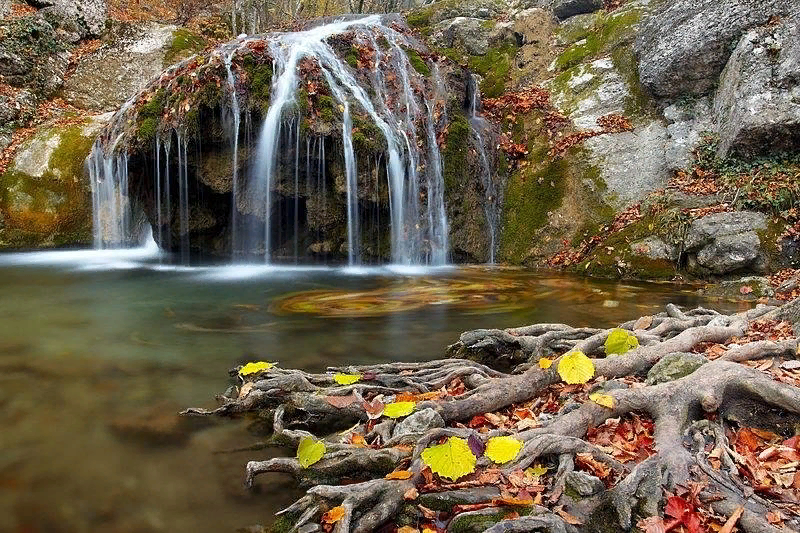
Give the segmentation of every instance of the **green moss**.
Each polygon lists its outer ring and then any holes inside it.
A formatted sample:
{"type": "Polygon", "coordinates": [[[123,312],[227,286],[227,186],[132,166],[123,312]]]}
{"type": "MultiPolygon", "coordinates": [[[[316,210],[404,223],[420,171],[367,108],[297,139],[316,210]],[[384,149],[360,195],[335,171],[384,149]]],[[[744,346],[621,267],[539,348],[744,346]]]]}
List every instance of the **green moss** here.
{"type": "Polygon", "coordinates": [[[381,50],[387,50],[390,48],[390,44],[388,40],[385,36],[382,35],[377,38],[377,43],[381,50]]]}
{"type": "Polygon", "coordinates": [[[632,9],[627,11],[615,13],[598,12],[595,16],[594,24],[588,30],[574,29],[564,36],[564,41],[573,43],[560,54],[555,63],[556,68],[560,71],[569,69],[585,61],[610,52],[617,46],[631,39],[634,34],[634,28],[641,18],[642,10],[632,9]]]}
{"type": "Polygon", "coordinates": [[[484,56],[474,56],[469,59],[468,64],[471,70],[479,74],[483,77],[481,84],[481,91],[483,96],[487,98],[494,98],[499,96],[505,92],[505,84],[511,69],[512,62],[517,52],[517,47],[511,43],[505,43],[497,47],[490,48],[484,56]]]}
{"type": "Polygon", "coordinates": [[[254,107],[258,107],[265,109],[269,106],[273,73],[271,64],[253,64],[250,68],[246,68],[248,72],[250,81],[250,88],[249,95],[250,101],[254,107]]]}
{"type": "Polygon", "coordinates": [[[448,127],[448,131],[445,148],[442,153],[443,163],[443,177],[446,191],[452,191],[459,189],[461,184],[467,175],[468,167],[468,154],[470,130],[470,125],[463,111],[452,115],[451,121],[448,127]]]}
{"type": "Polygon", "coordinates": [[[41,177],[34,177],[18,171],[14,167],[0,175],[0,215],[5,223],[0,229],[0,247],[30,248],[43,246],[61,246],[91,242],[91,198],[89,189],[83,178],[85,158],[91,150],[94,138],[82,136],[82,126],[78,125],[61,131],[37,136],[33,142],[45,143],[56,135],[60,136],[59,144],[51,153],[47,169],[41,177]]]}
{"type": "Polygon", "coordinates": [[[137,118],[137,128],[136,135],[139,140],[144,143],[152,141],[155,137],[157,133],[163,111],[167,104],[167,92],[163,89],[159,89],[153,96],[151,100],[139,108],[137,118]]]}
{"type": "Polygon", "coordinates": [[[386,150],[388,146],[387,142],[382,132],[371,120],[368,116],[356,114],[352,117],[353,125],[353,132],[352,137],[354,148],[357,154],[374,154],[386,150]]]}
{"type": "Polygon", "coordinates": [[[182,28],[175,30],[172,35],[172,40],[165,53],[164,60],[164,66],[168,66],[195,53],[202,51],[206,45],[206,40],[201,36],[182,28]]]}
{"type": "Polygon", "coordinates": [[[345,57],[346,62],[353,68],[358,68],[359,54],[359,50],[354,46],[352,46],[345,57]]]}
{"type": "Polygon", "coordinates": [[[138,138],[143,141],[149,141],[155,139],[159,123],[157,119],[149,117],[140,122],[138,128],[138,138]]]}
{"type": "Polygon", "coordinates": [[[427,64],[419,54],[416,50],[409,48],[404,47],[405,51],[410,63],[417,72],[425,76],[429,76],[431,73],[431,71],[427,64]]]}
{"type": "MultiPolygon", "coordinates": [[[[532,165],[516,172],[510,176],[506,190],[503,217],[503,231],[500,242],[502,256],[506,257],[512,263],[521,264],[535,241],[536,232],[548,223],[548,213],[560,207],[566,190],[566,178],[569,166],[565,159],[550,161],[546,154],[542,154],[543,165],[538,168],[532,165]]],[[[537,157],[530,157],[530,161],[536,161],[537,157]]]]}
{"type": "Polygon", "coordinates": [[[640,82],[638,67],[638,63],[633,50],[630,46],[616,48],[611,54],[613,63],[617,70],[624,77],[631,95],[625,98],[625,115],[630,117],[641,116],[649,112],[651,106],[650,101],[640,82]]]}
{"type": "Polygon", "coordinates": [[[423,29],[430,26],[432,17],[435,9],[431,6],[427,7],[417,9],[411,12],[406,16],[406,20],[409,26],[416,29],[423,29]]]}
{"type": "Polygon", "coordinates": [[[336,104],[334,100],[331,96],[318,94],[316,97],[315,107],[319,114],[321,120],[326,123],[334,123],[336,116],[336,104]]]}

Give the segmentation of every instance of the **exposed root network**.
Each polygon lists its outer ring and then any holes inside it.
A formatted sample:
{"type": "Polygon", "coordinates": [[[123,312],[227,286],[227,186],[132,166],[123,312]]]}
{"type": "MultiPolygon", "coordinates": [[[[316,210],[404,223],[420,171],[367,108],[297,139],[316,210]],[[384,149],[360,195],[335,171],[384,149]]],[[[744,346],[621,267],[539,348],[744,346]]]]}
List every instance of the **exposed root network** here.
{"type": "Polygon", "coordinates": [[[800,371],[796,371],[798,342],[781,318],[783,310],[765,306],[730,316],[702,308],[684,311],[670,304],[666,312],[621,324],[640,344],[622,356],[607,357],[603,347],[612,329],[575,328],[562,324],[539,324],[520,328],[468,331],[448,351],[454,358],[422,363],[401,363],[335,368],[327,375],[275,368],[254,376],[238,377],[239,385],[221,397],[217,410],[187,409],[186,415],[255,415],[272,420],[273,442],[296,447],[302,439],[324,437],[326,453],[307,468],[294,456],[247,463],[246,483],[251,486],[260,474],[287,471],[308,487],[306,495],[281,513],[294,530],[315,522],[334,532],[366,532],[406,526],[411,530],[455,531],[469,523],[473,529],[494,532],[537,531],[562,532],[586,531],[671,530],[700,531],[727,523],[749,533],[798,530],[800,523],[800,434],[800,371]],[[479,449],[499,435],[513,435],[523,444],[512,460],[498,465],[479,453],[474,472],[452,482],[433,474],[421,452],[451,437],[462,437],[479,449]],[[656,364],[670,354],[702,354],[709,360],[676,380],[642,380],[656,364]],[[565,385],[557,369],[559,356],[577,350],[592,358],[594,378],[586,384],[565,385]],[[384,405],[393,401],[415,401],[414,414],[394,419],[381,416],[384,405]],[[358,374],[362,379],[350,385],[337,384],[333,373],[358,374]],[[594,391],[612,399],[610,408],[587,399],[594,391]],[[551,367],[540,363],[542,358],[555,359],[551,367]],[[514,368],[509,374],[492,368],[514,368]]]}

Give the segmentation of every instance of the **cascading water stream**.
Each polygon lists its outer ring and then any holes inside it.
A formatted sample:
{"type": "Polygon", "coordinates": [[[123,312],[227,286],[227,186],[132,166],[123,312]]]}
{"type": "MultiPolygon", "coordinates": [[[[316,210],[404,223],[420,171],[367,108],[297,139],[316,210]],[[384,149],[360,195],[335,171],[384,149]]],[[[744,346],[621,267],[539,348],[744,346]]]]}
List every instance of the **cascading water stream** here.
{"type": "MultiPolygon", "coordinates": [[[[329,230],[300,217],[312,217],[312,209],[326,221],[337,215],[339,194],[344,193],[348,265],[363,263],[362,249],[375,257],[382,253],[380,233],[388,228],[392,263],[410,265],[444,265],[449,256],[448,227],[444,196],[443,163],[436,136],[447,121],[444,111],[448,97],[436,64],[428,83],[411,62],[406,49],[414,46],[408,36],[383,23],[378,15],[317,26],[306,31],[240,38],[220,48],[213,57],[224,70],[222,87],[228,104],[222,106],[222,120],[230,146],[231,209],[226,240],[234,257],[261,253],[268,264],[279,255],[293,255],[295,263],[307,253],[324,257],[340,250],[331,246],[329,230]],[[341,118],[337,151],[328,153],[325,145],[338,137],[315,131],[312,137],[307,134],[298,93],[307,84],[302,73],[312,63],[341,118]],[[239,59],[247,54],[251,44],[264,51],[267,61],[271,61],[268,101],[255,115],[240,102],[239,84],[252,82],[252,74],[244,75],[239,59]],[[353,47],[371,44],[375,67],[359,73],[333,47],[334,38],[347,34],[353,47]],[[372,123],[369,141],[381,146],[375,157],[360,155],[354,143],[354,133],[364,134],[364,119],[372,123]],[[344,169],[338,166],[330,162],[340,154],[344,169]],[[240,144],[245,142],[247,160],[242,159],[240,144]],[[388,221],[381,213],[381,202],[388,210],[388,221]],[[313,239],[315,229],[317,238],[311,247],[306,239],[313,239]]],[[[198,147],[190,165],[188,154],[189,132],[175,124],[159,129],[153,143],[150,215],[160,247],[172,249],[173,239],[183,263],[188,263],[193,227],[192,218],[200,190],[192,187],[203,167],[203,156],[198,147]]],[[[108,142],[115,135],[122,139],[132,118],[127,110],[137,99],[133,99],[117,114],[104,143],[97,143],[90,159],[95,213],[95,242],[97,247],[124,245],[131,227],[128,194],[128,146],[108,142]]],[[[473,110],[471,120],[481,120],[473,110]]]]}
{"type": "Polygon", "coordinates": [[[470,106],[469,119],[472,135],[474,136],[476,149],[479,156],[482,171],[481,178],[485,190],[484,211],[489,239],[489,264],[495,264],[496,236],[499,217],[497,205],[497,195],[491,167],[486,150],[482,131],[487,131],[489,127],[488,121],[478,114],[479,91],[474,77],[470,77],[469,91],[470,95],[470,106]]]}

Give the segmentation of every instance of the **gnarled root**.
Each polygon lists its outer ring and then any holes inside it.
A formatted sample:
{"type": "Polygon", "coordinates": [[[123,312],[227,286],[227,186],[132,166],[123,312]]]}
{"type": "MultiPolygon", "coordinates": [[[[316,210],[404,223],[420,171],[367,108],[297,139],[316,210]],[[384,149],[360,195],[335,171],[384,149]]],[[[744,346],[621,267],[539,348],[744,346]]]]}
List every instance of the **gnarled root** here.
{"type": "MultiPolygon", "coordinates": [[[[306,495],[286,510],[299,526],[321,519],[323,512],[340,505],[344,512],[333,531],[374,531],[413,503],[419,492],[471,490],[486,483],[500,483],[500,490],[520,490],[505,482],[539,461],[559,465],[556,472],[549,474],[530,516],[494,520],[486,532],[545,531],[562,533],[593,530],[592,520],[599,513],[616,521],[620,530],[629,530],[643,517],[663,514],[665,491],[703,484],[693,497],[726,516],[742,505],[738,526],[749,533],[778,532],[779,528],[765,518],[766,513],[782,511],[787,527],[800,525],[785,507],[756,495],[740,473],[742,459],[727,440],[723,425],[727,415],[736,405],[755,404],[800,422],[800,387],[744,365],[758,359],[794,357],[798,347],[797,338],[735,343],[730,340],[746,338],[752,322],[776,310],[765,306],[730,316],[700,308],[685,312],[670,304],[664,313],[621,324],[638,338],[640,346],[619,357],[604,357],[604,343],[612,330],[545,324],[502,330],[480,330],[463,334],[449,352],[487,362],[493,359],[521,362],[511,374],[467,359],[446,359],[423,363],[398,363],[330,369],[329,374],[311,374],[296,370],[273,370],[246,380],[215,410],[189,409],[186,414],[274,413],[273,429],[280,442],[295,445],[302,439],[353,425],[346,433],[326,438],[327,451],[321,460],[306,469],[293,457],[249,462],[246,468],[247,484],[265,472],[289,472],[311,486],[306,495]],[[521,430],[500,426],[480,433],[463,424],[474,417],[524,404],[530,406],[562,385],[556,362],[546,370],[537,363],[542,356],[557,357],[570,350],[581,350],[593,360],[595,389],[614,379],[617,386],[602,390],[612,401],[609,408],[587,400],[588,386],[569,389],[573,403],[563,405],[556,415],[540,413],[540,426],[521,430]],[[477,474],[462,483],[433,482],[421,457],[424,450],[448,437],[472,438],[487,443],[491,437],[509,434],[522,441],[521,451],[510,462],[497,466],[484,457],[477,458],[477,474]],[[630,415],[652,419],[654,450],[624,464],[612,447],[591,443],[589,430],[630,415]],[[714,344],[726,345],[722,353],[683,378],[647,386],[638,379],[668,354],[697,351],[714,344]],[[388,404],[401,395],[416,400],[414,416],[428,422],[417,425],[386,419],[370,419],[376,399],[388,404]],[[568,480],[588,463],[608,472],[605,489],[576,499],[567,489],[568,480]],[[332,378],[332,372],[359,373],[361,380],[342,387],[332,378]],[[405,471],[408,479],[383,479],[383,475],[394,468],[405,471]],[[335,482],[347,478],[367,480],[339,487],[335,482]],[[708,461],[712,448],[719,463],[716,468],[708,461]]],[[[447,511],[485,518],[505,501],[492,495],[489,502],[474,502],[478,507],[447,511]]]]}

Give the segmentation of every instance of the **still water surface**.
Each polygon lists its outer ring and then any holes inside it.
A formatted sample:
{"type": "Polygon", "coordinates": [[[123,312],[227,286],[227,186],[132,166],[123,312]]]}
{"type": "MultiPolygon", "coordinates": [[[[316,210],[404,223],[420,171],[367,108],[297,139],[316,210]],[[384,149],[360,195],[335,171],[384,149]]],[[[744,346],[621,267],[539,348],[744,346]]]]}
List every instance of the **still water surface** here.
{"type": "Polygon", "coordinates": [[[0,532],[28,533],[91,532],[232,532],[243,526],[270,522],[272,514],[299,496],[288,477],[262,476],[256,492],[241,488],[245,461],[281,455],[282,449],[216,454],[261,440],[245,421],[221,421],[200,425],[176,418],[175,413],[186,406],[214,406],[213,396],[227,388],[227,370],[240,361],[265,359],[313,371],[323,371],[328,365],[437,358],[465,329],[519,326],[536,322],[564,322],[576,325],[608,326],[662,309],[666,303],[719,305],[701,301],[690,288],[659,285],[613,283],[507,269],[474,267],[421,270],[399,268],[345,269],[248,266],[189,268],[168,266],[150,249],[110,252],[57,252],[0,255],[0,532]]]}

